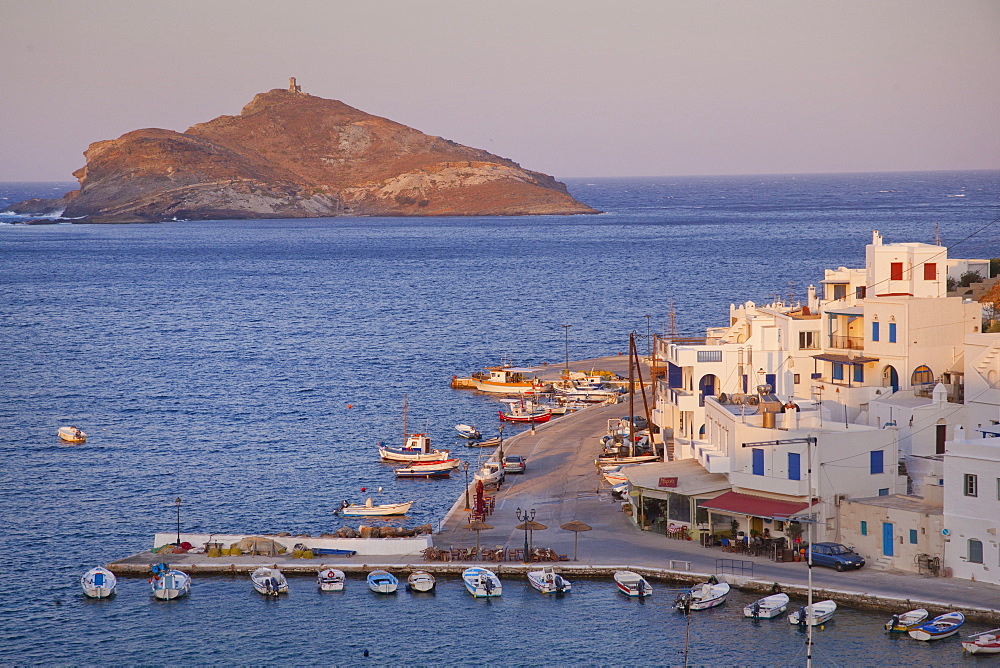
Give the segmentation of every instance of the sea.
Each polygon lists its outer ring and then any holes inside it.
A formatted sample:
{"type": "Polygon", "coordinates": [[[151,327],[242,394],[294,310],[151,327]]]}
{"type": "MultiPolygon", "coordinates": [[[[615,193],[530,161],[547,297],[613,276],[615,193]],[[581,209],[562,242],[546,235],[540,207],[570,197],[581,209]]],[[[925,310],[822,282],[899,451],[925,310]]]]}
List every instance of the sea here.
{"type": "MultiPolygon", "coordinates": [[[[474,600],[456,579],[444,579],[434,594],[373,595],[355,578],[342,594],[320,594],[311,578],[292,578],[289,596],[265,601],[244,578],[198,577],[188,599],[167,603],[152,600],[144,579],[124,579],[114,600],[84,599],[78,578],[88,569],[151,547],[153,534],[176,529],[192,532],[321,534],[346,524],[332,512],[343,501],[415,499],[402,525],[437,524],[462,490],[464,479],[398,481],[376,455],[376,441],[401,442],[406,398],[408,431],[428,432],[437,446],[456,446],[455,423],[470,422],[495,433],[497,400],[450,388],[450,380],[495,364],[550,365],[626,352],[630,332],[643,352],[657,333],[697,334],[728,322],[729,304],[801,301],[829,267],[861,267],[874,229],[888,242],[941,242],[953,257],[1000,258],[1000,171],[815,175],[567,179],[573,196],[605,213],[585,216],[189,221],[128,225],[16,225],[23,217],[0,213],[0,584],[0,662],[7,664],[378,664],[799,665],[805,662],[804,634],[782,620],[753,622],[739,616],[746,597],[738,593],[723,607],[686,618],[672,611],[667,592],[643,602],[621,598],[608,580],[581,580],[566,597],[544,598],[520,580],[507,580],[500,600],[474,600]],[[82,446],[60,443],[55,430],[71,423],[90,435],[82,446]]],[[[883,633],[883,615],[845,608],[816,636],[816,665],[958,665],[966,662],[957,639],[925,644],[883,633]]],[[[28,198],[57,196],[76,186],[68,183],[1,183],[0,207],[28,198]]]]}

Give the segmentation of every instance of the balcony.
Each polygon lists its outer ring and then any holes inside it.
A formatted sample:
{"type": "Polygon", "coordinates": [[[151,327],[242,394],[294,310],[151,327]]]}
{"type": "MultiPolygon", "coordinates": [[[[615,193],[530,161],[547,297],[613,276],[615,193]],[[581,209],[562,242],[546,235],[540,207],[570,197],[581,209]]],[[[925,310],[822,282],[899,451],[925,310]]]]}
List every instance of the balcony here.
{"type": "Polygon", "coordinates": [[[837,349],[864,350],[864,337],[852,336],[830,335],[830,348],[837,349]]]}

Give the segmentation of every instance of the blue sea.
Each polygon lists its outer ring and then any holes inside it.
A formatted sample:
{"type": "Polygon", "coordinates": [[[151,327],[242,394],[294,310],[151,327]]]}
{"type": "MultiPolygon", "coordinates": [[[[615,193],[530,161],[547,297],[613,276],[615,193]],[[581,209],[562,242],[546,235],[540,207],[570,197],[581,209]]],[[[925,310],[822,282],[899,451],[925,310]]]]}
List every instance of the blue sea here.
{"type": "MultiPolygon", "coordinates": [[[[672,596],[639,603],[618,596],[607,581],[582,581],[566,598],[543,598],[520,581],[506,582],[502,600],[472,600],[454,579],[440,584],[438,594],[376,598],[356,579],[343,594],[320,594],[310,579],[292,580],[292,594],[279,601],[262,600],[242,579],[198,578],[188,600],[165,604],[151,601],[144,580],[125,580],[113,601],[84,600],[77,579],[89,567],[149,548],[154,532],[174,530],[179,496],[184,531],[323,533],[344,524],[331,513],[343,499],[359,501],[381,486],[383,499],[416,498],[406,525],[437,523],[458,496],[464,480],[398,481],[376,456],[375,442],[402,439],[402,403],[407,396],[409,431],[427,431],[438,445],[454,445],[454,423],[496,424],[496,400],[449,388],[450,379],[508,359],[517,365],[562,364],[567,340],[571,360],[625,352],[629,334],[663,333],[672,308],[681,334],[727,323],[729,303],[801,300],[829,267],[861,267],[874,228],[889,242],[942,240],[953,257],[1000,257],[1000,171],[820,175],[606,179],[568,180],[573,195],[605,214],[573,217],[383,218],[175,222],[153,225],[17,225],[18,217],[0,213],[0,479],[3,501],[0,540],[0,663],[108,664],[229,663],[357,664],[682,664],[687,620],[667,609],[672,596]],[[84,445],[61,444],[55,430],[77,424],[90,435],[84,445]]],[[[697,665],[790,665],[804,662],[803,636],[784,621],[754,623],[738,619],[739,595],[725,607],[693,617],[689,632],[690,663],[697,665]]],[[[817,640],[817,665],[946,665],[964,662],[957,640],[928,644],[884,636],[881,616],[843,609],[817,640]]],[[[74,184],[0,183],[0,207],[26,198],[59,196],[74,184]]]]}

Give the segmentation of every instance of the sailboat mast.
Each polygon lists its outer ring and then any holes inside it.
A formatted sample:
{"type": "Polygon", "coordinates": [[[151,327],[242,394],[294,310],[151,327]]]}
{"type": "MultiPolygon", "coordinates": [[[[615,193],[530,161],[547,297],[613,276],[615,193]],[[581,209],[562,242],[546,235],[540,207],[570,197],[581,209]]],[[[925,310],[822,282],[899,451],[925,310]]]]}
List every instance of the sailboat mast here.
{"type": "Polygon", "coordinates": [[[634,357],[635,350],[634,332],[630,332],[629,355],[629,457],[634,457],[634,445],[635,441],[634,426],[634,357]]]}
{"type": "Polygon", "coordinates": [[[407,396],[408,395],[404,394],[403,413],[403,443],[405,447],[408,436],[407,427],[407,413],[408,409],[407,396]]]}

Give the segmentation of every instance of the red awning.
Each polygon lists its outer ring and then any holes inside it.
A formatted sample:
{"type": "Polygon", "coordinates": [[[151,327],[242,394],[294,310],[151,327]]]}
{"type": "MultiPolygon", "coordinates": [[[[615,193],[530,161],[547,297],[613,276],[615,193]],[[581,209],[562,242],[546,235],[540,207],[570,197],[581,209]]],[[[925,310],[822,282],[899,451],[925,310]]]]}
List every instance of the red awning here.
{"type": "Polygon", "coordinates": [[[700,503],[701,507],[754,517],[769,518],[783,520],[802,511],[808,507],[807,503],[788,502],[730,491],[710,500],[700,503]]]}

